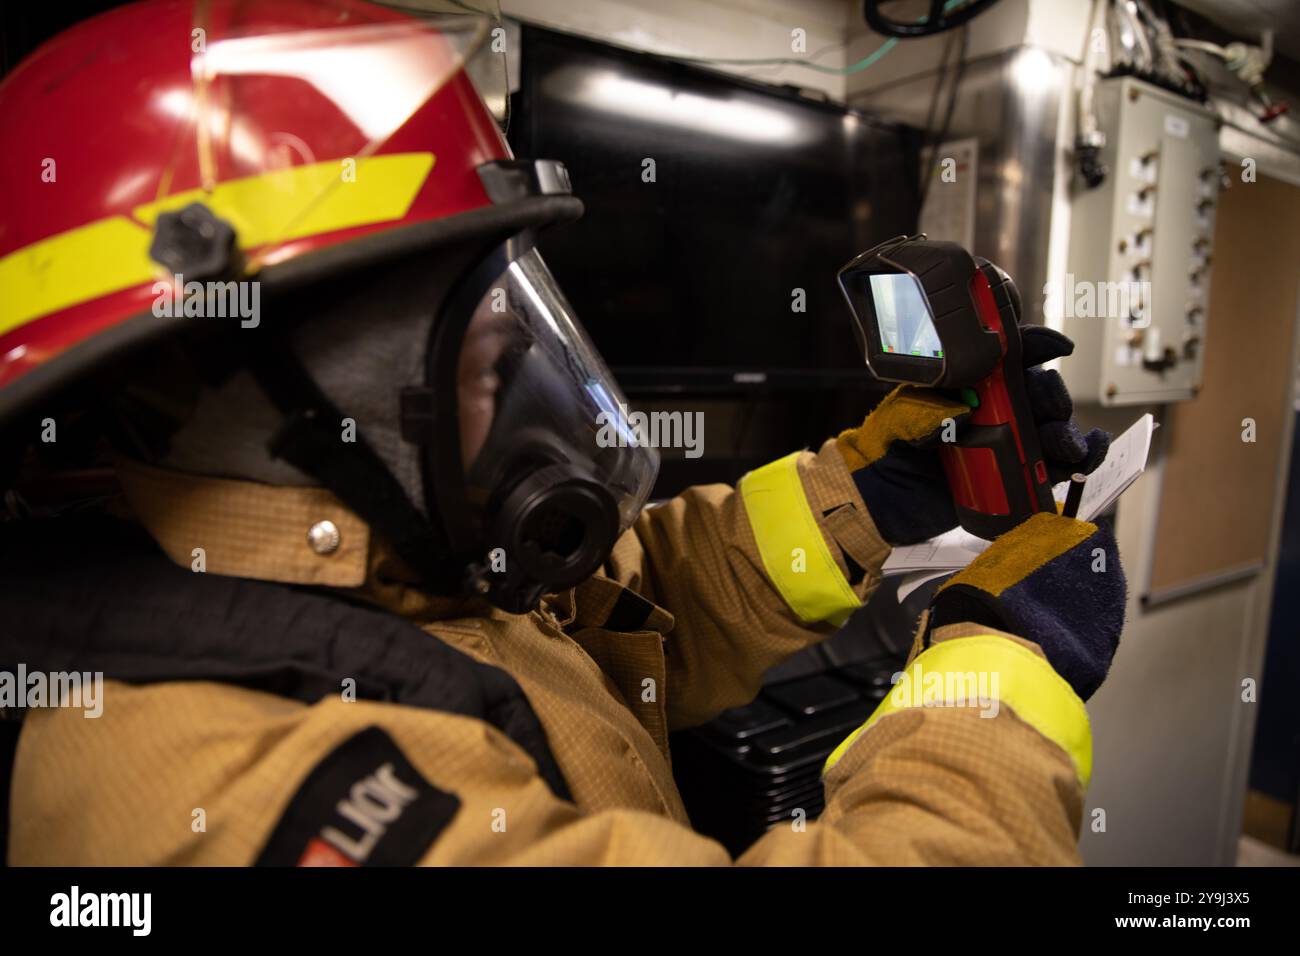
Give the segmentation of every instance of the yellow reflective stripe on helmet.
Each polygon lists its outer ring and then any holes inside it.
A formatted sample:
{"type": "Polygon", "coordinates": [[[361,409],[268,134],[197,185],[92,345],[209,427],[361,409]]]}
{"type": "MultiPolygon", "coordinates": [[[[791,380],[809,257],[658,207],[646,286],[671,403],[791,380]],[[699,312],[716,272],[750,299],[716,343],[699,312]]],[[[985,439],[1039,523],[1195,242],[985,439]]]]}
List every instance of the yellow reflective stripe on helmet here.
{"type": "Polygon", "coordinates": [[[789,607],[806,623],[825,621],[840,625],[861,603],[840,571],[811,510],[797,468],[800,451],[746,474],[738,485],[764,567],[776,588],[789,607]]]}
{"type": "Polygon", "coordinates": [[[160,213],[176,210],[200,201],[235,228],[241,247],[249,248],[403,217],[432,168],[434,157],[429,153],[410,153],[355,158],[355,170],[343,167],[346,160],[333,160],[272,171],[251,177],[220,182],[209,193],[197,188],[134,208],[133,215],[151,227],[160,213]]]}
{"type": "Polygon", "coordinates": [[[151,233],[125,217],[118,216],[103,219],[33,243],[0,259],[0,334],[40,316],[126,288],[146,282],[154,275],[154,265],[148,255],[151,233]]]}
{"type": "Polygon", "coordinates": [[[1017,716],[1064,750],[1072,761],[1083,789],[1088,789],[1092,768],[1092,747],[1090,725],[1085,706],[1069,684],[1044,659],[1022,645],[994,634],[943,640],[918,656],[866,722],[830,753],[822,773],[828,772],[866,731],[883,717],[912,707],[937,706],[989,707],[991,700],[1011,708],[1017,716]],[[969,686],[972,677],[977,685],[982,674],[984,679],[976,699],[950,700],[948,688],[969,686]]]}
{"type": "Polygon", "coordinates": [[[200,201],[235,228],[241,249],[403,218],[426,180],[435,160],[431,153],[406,153],[356,158],[354,168],[341,159],[293,167],[217,184],[211,192],[191,189],[133,209],[137,222],[123,216],[110,217],[45,238],[0,258],[0,334],[44,315],[164,276],[164,270],[148,256],[153,225],[158,215],[200,201]]]}

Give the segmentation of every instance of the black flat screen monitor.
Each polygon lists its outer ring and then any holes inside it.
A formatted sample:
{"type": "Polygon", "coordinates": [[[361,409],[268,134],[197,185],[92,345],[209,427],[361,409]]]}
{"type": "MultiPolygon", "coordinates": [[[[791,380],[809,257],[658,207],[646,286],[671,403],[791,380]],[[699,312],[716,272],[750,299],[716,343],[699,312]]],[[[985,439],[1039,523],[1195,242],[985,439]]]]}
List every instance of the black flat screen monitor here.
{"type": "Polygon", "coordinates": [[[580,221],[542,233],[539,249],[625,389],[631,393],[753,386],[821,387],[870,378],[835,277],[843,263],[880,241],[915,230],[917,202],[915,130],[875,121],[858,112],[710,70],[527,25],[523,26],[519,89],[513,97],[510,137],[517,156],[563,160],[587,212],[580,221]]]}

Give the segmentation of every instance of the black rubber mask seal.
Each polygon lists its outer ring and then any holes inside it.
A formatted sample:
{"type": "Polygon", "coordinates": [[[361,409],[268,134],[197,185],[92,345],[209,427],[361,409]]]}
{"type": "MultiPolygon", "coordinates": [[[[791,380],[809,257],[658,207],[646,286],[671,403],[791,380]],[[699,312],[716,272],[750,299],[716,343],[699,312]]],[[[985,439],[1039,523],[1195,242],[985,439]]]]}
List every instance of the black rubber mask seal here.
{"type": "Polygon", "coordinates": [[[618,509],[612,493],[563,451],[564,435],[530,443],[523,434],[519,441],[550,459],[540,469],[534,459],[516,469],[507,468],[486,503],[471,503],[462,458],[457,382],[459,358],[466,333],[478,304],[512,263],[535,247],[535,233],[531,228],[514,235],[491,251],[453,287],[432,330],[426,361],[426,389],[432,405],[424,464],[425,499],[435,505],[452,552],[465,568],[464,590],[486,596],[494,605],[514,614],[533,609],[543,594],[569,587],[593,574],[606,557],[618,534],[618,509]],[[578,527],[575,545],[562,560],[529,546],[524,525],[549,509],[578,527]],[[503,546],[505,570],[493,566],[490,551],[503,546]],[[556,449],[553,455],[544,454],[548,441],[556,449]]]}

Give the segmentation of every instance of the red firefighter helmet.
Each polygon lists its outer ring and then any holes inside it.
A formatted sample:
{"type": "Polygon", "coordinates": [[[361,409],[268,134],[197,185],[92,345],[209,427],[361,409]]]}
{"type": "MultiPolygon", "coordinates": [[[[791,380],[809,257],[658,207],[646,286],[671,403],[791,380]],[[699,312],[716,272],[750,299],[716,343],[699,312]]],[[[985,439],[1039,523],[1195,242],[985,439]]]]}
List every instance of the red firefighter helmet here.
{"type": "Polygon", "coordinates": [[[382,230],[434,220],[491,205],[477,167],[509,156],[508,148],[463,68],[465,57],[489,25],[483,21],[426,19],[356,0],[164,0],[127,6],[83,22],[36,51],[0,84],[0,413],[65,377],[96,351],[95,339],[112,332],[115,351],[134,335],[156,331],[157,320],[123,328],[151,307],[156,282],[170,278],[174,268],[150,255],[160,216],[198,201],[230,225],[247,274],[382,230]]]}

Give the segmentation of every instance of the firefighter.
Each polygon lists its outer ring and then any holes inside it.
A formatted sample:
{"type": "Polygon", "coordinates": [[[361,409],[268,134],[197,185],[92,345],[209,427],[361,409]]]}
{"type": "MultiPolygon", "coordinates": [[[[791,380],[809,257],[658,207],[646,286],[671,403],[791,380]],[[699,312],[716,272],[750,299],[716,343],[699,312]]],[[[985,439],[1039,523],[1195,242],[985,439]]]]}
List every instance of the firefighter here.
{"type": "MultiPolygon", "coordinates": [[[[536,250],[536,234],[580,215],[562,165],[513,159],[464,66],[486,29],[476,21],[429,19],[349,0],[132,4],[86,22],[39,50],[0,86],[0,421],[13,448],[66,421],[49,410],[74,408],[111,447],[115,493],[75,508],[32,508],[0,532],[0,656],[35,671],[103,674],[100,716],[58,706],[25,712],[13,766],[8,861],[13,864],[729,864],[722,846],[692,831],[670,771],[668,735],[754,699],[766,669],[833,632],[877,587],[888,551],[956,525],[932,436],[969,409],[921,389],[896,390],[859,427],[750,473],[736,487],[702,486],[647,509],[659,459],[643,441],[596,439],[625,401],[536,250]]],[[[1096,525],[1044,513],[1009,533],[937,593],[895,694],[826,762],[826,813],[804,830],[774,829],[736,861],[743,864],[1073,863],[1091,756],[1085,700],[1105,676],[1123,624],[1124,584],[1110,533],[1096,525]],[[996,706],[977,708],[923,694],[924,673],[996,673],[996,706]]],[[[1028,369],[1052,473],[1091,470],[1106,452],[1104,434],[1080,435],[1056,373],[1028,369]]],[[[1059,335],[1026,329],[1026,364],[1035,366],[1070,349],[1059,335]]]]}

